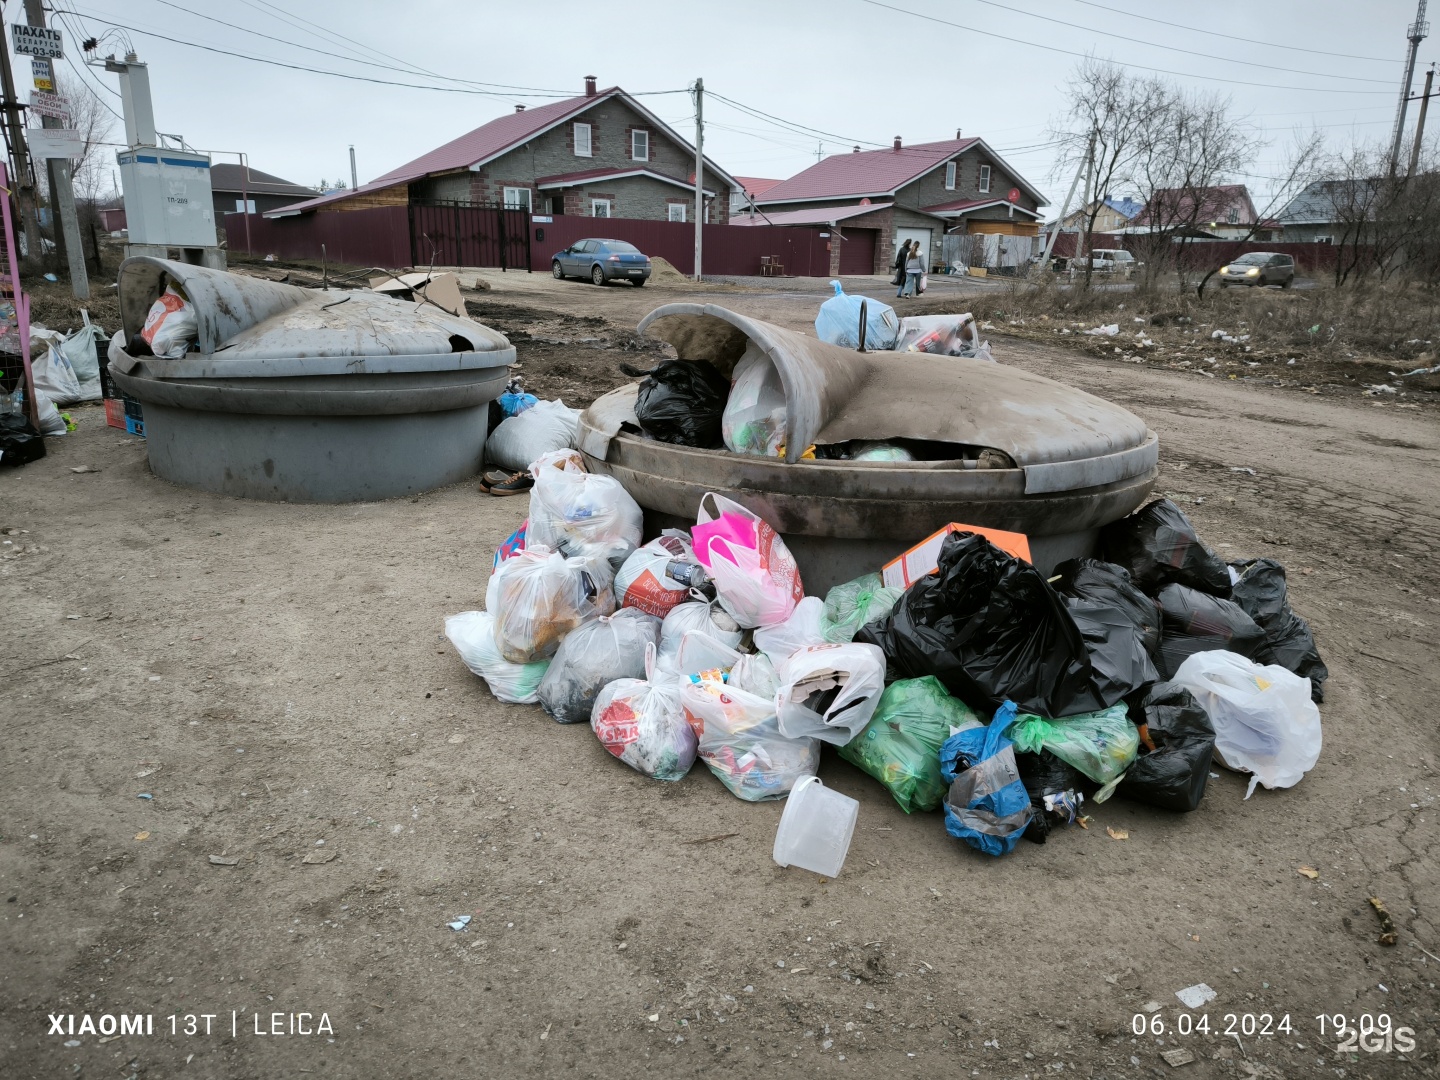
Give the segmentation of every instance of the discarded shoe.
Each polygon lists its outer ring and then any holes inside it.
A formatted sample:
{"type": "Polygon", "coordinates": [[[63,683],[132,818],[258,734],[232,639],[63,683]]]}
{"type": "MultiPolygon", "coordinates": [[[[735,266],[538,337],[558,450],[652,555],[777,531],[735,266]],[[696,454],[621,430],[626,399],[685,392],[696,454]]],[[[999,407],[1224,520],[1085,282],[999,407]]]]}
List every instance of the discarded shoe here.
{"type": "Polygon", "coordinates": [[[526,492],[534,486],[535,480],[528,472],[522,471],[510,475],[505,479],[490,485],[489,491],[492,496],[508,496],[526,492]]]}

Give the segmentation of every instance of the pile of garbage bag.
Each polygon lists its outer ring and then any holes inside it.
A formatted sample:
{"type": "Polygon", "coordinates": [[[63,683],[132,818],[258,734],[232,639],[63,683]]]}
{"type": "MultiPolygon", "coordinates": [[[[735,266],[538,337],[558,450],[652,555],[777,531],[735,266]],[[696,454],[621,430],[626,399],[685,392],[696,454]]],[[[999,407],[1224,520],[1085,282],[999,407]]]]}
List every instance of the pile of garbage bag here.
{"type": "Polygon", "coordinates": [[[1179,506],[1161,499],[1101,531],[1098,557],[1063,562],[1052,577],[962,525],[952,526],[940,546],[936,569],[901,590],[868,573],[819,597],[807,595],[793,557],[773,525],[737,502],[707,493],[691,529],[670,529],[642,545],[639,508],[618,481],[587,471],[580,455],[561,451],[535,460],[530,519],[496,552],[485,610],[448,618],[445,631],[465,662],[502,702],[539,703],[557,722],[589,725],[605,752],[648,777],[674,782],[701,761],[730,792],[747,802],[781,799],[819,772],[824,745],[880,783],[907,815],[942,811],[946,832],[991,857],[1012,852],[1022,837],[1041,843],[1113,797],[1183,814],[1200,808],[1215,763],[1250,776],[1248,789],[1293,787],[1317,763],[1321,745],[1320,686],[1327,673],[1308,623],[1290,609],[1283,566],[1265,558],[1225,564],[1203,544],[1179,506]]]}

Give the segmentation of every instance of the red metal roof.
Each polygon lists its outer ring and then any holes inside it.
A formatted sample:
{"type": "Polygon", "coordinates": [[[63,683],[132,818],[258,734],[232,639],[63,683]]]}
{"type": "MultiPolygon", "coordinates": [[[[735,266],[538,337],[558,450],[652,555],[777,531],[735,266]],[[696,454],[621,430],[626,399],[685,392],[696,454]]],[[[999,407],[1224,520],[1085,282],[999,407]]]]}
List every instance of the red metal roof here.
{"type": "Polygon", "coordinates": [[[841,198],[893,194],[896,190],[980,141],[977,137],[921,144],[909,147],[833,155],[770,188],[758,202],[765,204],[829,198],[841,198]]]}
{"type": "Polygon", "coordinates": [[[760,213],[742,212],[731,217],[730,224],[743,226],[832,224],[875,211],[889,209],[893,204],[887,203],[818,208],[804,208],[795,210],[760,213]]]}
{"type": "Polygon", "coordinates": [[[783,182],[779,179],[738,176],[733,177],[743,188],[745,192],[752,199],[757,199],[774,187],[783,182]]]}

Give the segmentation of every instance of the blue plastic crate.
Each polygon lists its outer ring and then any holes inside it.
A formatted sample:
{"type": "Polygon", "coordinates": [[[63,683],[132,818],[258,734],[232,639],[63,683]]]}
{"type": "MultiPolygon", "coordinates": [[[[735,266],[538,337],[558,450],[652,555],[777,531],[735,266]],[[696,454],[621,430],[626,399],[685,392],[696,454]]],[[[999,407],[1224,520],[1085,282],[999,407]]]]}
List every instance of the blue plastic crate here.
{"type": "Polygon", "coordinates": [[[143,419],[135,416],[127,415],[125,418],[125,426],[128,433],[141,437],[145,437],[145,425],[143,419]]]}

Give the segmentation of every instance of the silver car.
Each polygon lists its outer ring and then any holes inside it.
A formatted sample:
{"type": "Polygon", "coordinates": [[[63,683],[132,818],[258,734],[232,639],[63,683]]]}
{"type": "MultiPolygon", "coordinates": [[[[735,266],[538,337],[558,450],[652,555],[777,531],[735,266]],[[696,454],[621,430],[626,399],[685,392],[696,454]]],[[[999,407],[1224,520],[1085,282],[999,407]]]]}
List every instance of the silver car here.
{"type": "Polygon", "coordinates": [[[1293,258],[1289,255],[1267,252],[1248,252],[1222,267],[1219,272],[1219,282],[1222,287],[1232,285],[1260,286],[1277,285],[1283,289],[1289,289],[1295,278],[1293,258]]]}

